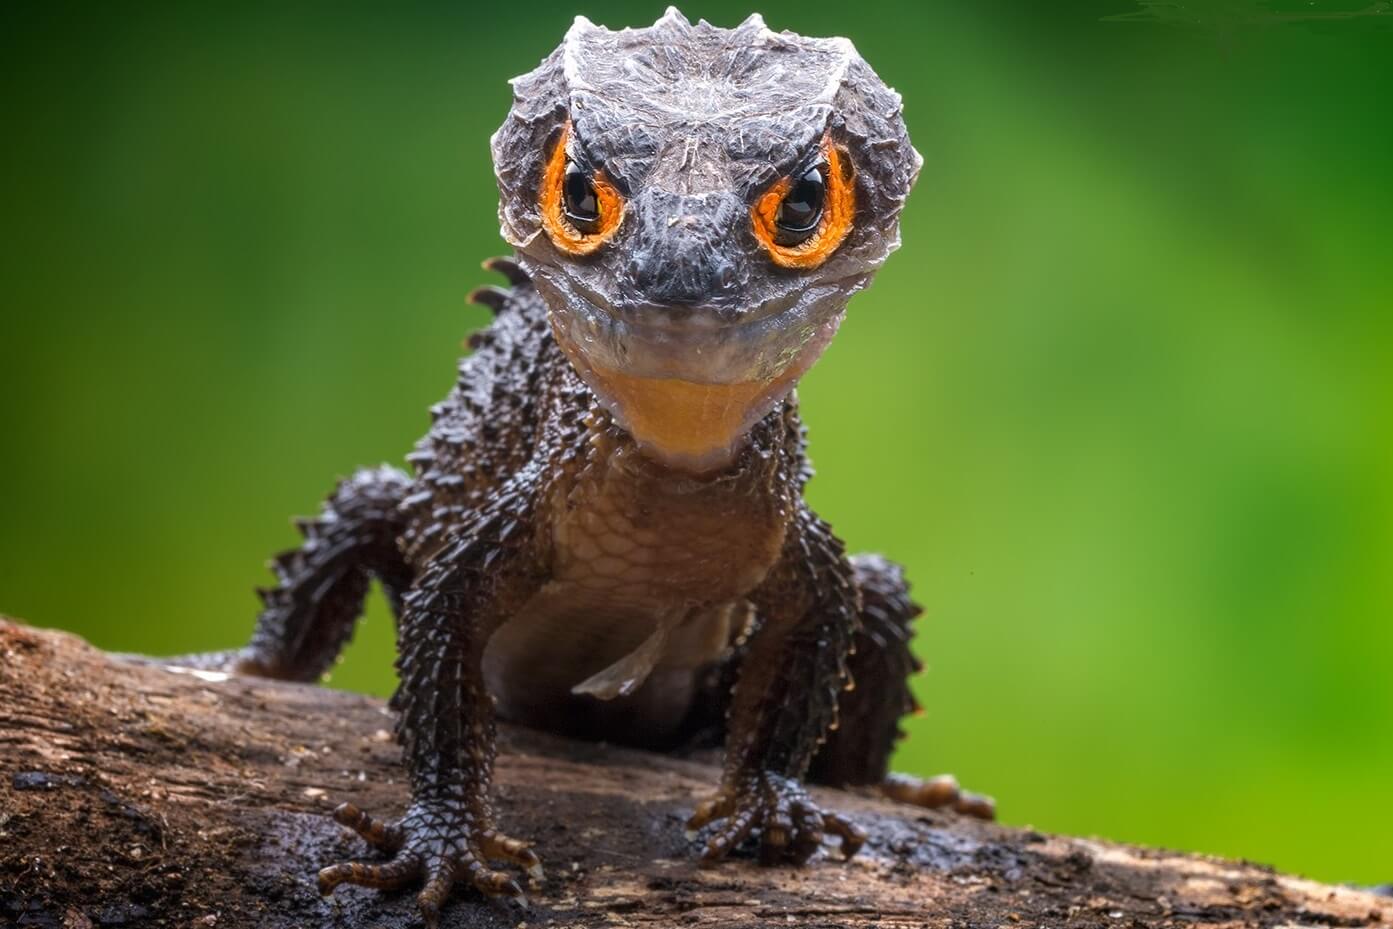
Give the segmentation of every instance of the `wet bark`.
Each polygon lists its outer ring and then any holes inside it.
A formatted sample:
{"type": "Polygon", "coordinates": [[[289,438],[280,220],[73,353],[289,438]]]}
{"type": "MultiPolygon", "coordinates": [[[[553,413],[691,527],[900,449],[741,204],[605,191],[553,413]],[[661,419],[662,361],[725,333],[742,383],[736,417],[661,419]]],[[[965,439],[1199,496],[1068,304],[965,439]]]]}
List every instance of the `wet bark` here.
{"type": "MultiPolygon", "coordinates": [[[[417,924],[413,896],[344,888],[330,901],[317,896],[312,877],[320,865],[369,853],[324,814],[345,799],[377,814],[396,815],[407,798],[387,710],[380,701],[321,688],[240,679],[224,680],[120,661],[68,635],[0,622],[0,925],[64,927],[135,926],[386,929],[417,924]]],[[[850,863],[826,853],[805,869],[764,869],[747,858],[701,869],[683,836],[682,819],[718,776],[709,764],[559,739],[505,727],[497,775],[499,812],[509,833],[534,840],[548,871],[542,885],[529,887],[529,912],[458,891],[443,926],[818,926],[1172,926],[1393,925],[1393,899],[1284,876],[1256,865],[1037,833],[898,806],[867,796],[820,791],[824,803],[851,814],[871,832],[868,846],[850,863]]]]}

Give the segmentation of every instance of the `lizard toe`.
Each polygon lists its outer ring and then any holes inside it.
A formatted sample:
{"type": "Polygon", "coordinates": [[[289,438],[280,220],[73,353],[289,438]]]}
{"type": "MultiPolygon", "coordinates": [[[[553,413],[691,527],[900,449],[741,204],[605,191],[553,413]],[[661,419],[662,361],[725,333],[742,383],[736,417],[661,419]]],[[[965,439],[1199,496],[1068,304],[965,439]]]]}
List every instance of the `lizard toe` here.
{"type": "Polygon", "coordinates": [[[989,821],[996,819],[995,799],[985,795],[963,790],[954,776],[946,774],[927,779],[922,779],[909,775],[892,773],[887,775],[880,785],[881,793],[896,801],[928,809],[949,808],[961,814],[989,821]]]}
{"type": "Polygon", "coordinates": [[[478,842],[484,858],[495,860],[503,860],[523,868],[531,880],[539,883],[545,876],[541,860],[528,843],[494,830],[489,830],[480,835],[478,842]]]}
{"type": "Polygon", "coordinates": [[[399,826],[385,823],[372,817],[352,804],[346,802],[337,807],[332,814],[335,821],[352,830],[371,846],[386,852],[394,852],[400,849],[403,843],[403,833],[399,826]]]}
{"type": "Polygon", "coordinates": [[[391,890],[406,885],[420,873],[420,862],[413,856],[403,856],[386,863],[375,863],[363,861],[353,861],[332,865],[319,871],[317,877],[319,892],[325,896],[332,894],[339,885],[347,883],[382,890],[391,890]]]}
{"type": "Polygon", "coordinates": [[[440,913],[456,883],[466,883],[489,897],[507,896],[526,904],[522,889],[511,875],[488,867],[489,860],[502,860],[525,868],[536,880],[541,878],[541,861],[526,842],[503,834],[456,803],[415,803],[400,820],[390,824],[376,819],[348,802],[335,809],[333,818],[372,845],[395,856],[388,862],[350,861],[324,868],[318,875],[319,892],[327,896],[343,883],[383,890],[397,889],[417,881],[422,883],[417,902],[427,927],[437,926],[440,913]]]}
{"type": "Polygon", "coordinates": [[[842,854],[849,859],[866,841],[866,833],[849,820],[819,808],[795,779],[764,773],[732,788],[723,789],[716,797],[701,804],[688,823],[690,829],[721,820],[707,840],[702,859],[708,863],[720,861],[758,830],[760,844],[759,855],[761,863],[772,865],[787,862],[800,865],[809,860],[821,846],[825,835],[830,833],[840,838],[842,854]]]}

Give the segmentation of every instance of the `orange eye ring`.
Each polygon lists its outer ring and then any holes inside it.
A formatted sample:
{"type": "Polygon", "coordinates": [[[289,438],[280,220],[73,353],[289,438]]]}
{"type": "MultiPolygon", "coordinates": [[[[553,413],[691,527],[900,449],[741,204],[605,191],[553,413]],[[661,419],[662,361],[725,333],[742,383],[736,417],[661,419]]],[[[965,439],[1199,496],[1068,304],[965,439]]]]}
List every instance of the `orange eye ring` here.
{"type": "Polygon", "coordinates": [[[855,210],[855,185],[849,159],[825,137],[822,146],[827,168],[826,187],[821,216],[813,233],[797,244],[781,244],[778,218],[780,207],[792,186],[792,177],[783,177],[762,194],[750,210],[754,234],[776,265],[787,268],[807,270],[817,267],[829,258],[844,241],[852,228],[855,210]]]}
{"type": "Polygon", "coordinates": [[[548,160],[544,170],[539,198],[539,205],[543,227],[555,246],[568,254],[582,256],[593,253],[612,237],[619,227],[624,213],[622,196],[600,169],[589,180],[594,196],[596,217],[590,230],[582,230],[568,218],[565,196],[568,164],[567,147],[571,125],[567,123],[548,160]]]}

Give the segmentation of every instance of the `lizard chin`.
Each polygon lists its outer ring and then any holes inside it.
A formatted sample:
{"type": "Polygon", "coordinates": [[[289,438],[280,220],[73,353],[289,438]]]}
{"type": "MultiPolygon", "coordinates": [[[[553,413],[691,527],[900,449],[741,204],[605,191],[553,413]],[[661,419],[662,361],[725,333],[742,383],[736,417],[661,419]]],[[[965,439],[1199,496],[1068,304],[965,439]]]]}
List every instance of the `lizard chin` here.
{"type": "Polygon", "coordinates": [[[633,438],[642,453],[664,465],[690,473],[711,473],[734,463],[752,427],[779,405],[826,348],[842,321],[850,296],[870,282],[869,271],[764,291],[763,298],[744,305],[668,305],[612,298],[563,265],[526,260],[534,284],[548,309],[548,318],[556,341],[599,402],[633,438]]]}
{"type": "Polygon", "coordinates": [[[567,325],[565,314],[549,313],[553,334],[579,376],[645,455],[678,471],[701,474],[720,470],[735,462],[751,429],[792,392],[799,379],[821,355],[836,332],[844,315],[840,310],[815,325],[804,327],[763,326],[760,333],[741,332],[741,327],[654,329],[621,323],[620,352],[600,351],[596,341],[577,338],[577,326],[567,325]],[[765,344],[742,344],[765,335],[765,344]],[[749,359],[752,349],[760,361],[749,359]]]}
{"type": "Polygon", "coordinates": [[[792,390],[801,371],[792,367],[768,381],[747,380],[728,383],[705,383],[674,377],[641,377],[619,370],[590,364],[581,352],[561,341],[563,347],[579,374],[614,418],[631,435],[642,452],[660,462],[681,471],[704,473],[719,470],[731,464],[743,446],[750,429],[792,390]]]}

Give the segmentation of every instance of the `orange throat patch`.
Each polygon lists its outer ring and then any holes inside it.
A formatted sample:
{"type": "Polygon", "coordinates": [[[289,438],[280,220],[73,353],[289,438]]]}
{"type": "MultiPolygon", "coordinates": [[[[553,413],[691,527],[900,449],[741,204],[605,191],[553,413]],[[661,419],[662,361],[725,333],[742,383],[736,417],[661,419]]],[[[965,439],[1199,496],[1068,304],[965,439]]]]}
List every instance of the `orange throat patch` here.
{"type": "Polygon", "coordinates": [[[791,370],[770,381],[748,381],[724,384],[708,384],[673,378],[639,377],[593,366],[589,368],[595,391],[644,451],[670,465],[695,472],[710,471],[731,463],[751,425],[767,410],[768,401],[790,389],[797,373],[791,370]]]}

